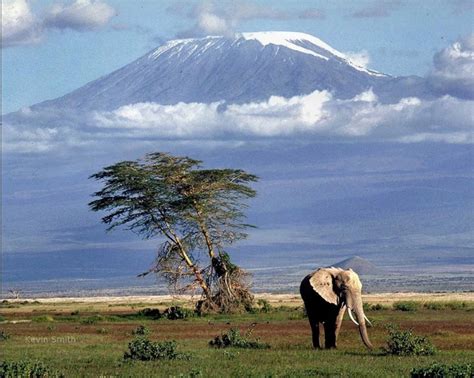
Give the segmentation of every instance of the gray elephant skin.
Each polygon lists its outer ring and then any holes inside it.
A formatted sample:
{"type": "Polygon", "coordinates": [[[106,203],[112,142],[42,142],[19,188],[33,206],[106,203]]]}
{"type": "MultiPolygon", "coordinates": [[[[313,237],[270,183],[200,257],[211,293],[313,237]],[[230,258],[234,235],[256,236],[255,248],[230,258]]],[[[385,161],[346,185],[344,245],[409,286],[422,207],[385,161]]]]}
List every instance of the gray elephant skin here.
{"type": "Polygon", "coordinates": [[[312,332],[312,340],[314,348],[318,349],[321,348],[320,341],[320,323],[324,325],[325,348],[336,348],[337,340],[345,311],[347,308],[351,319],[358,327],[361,338],[366,347],[372,350],[372,345],[369,339],[367,331],[367,323],[371,324],[364,314],[361,293],[362,285],[358,276],[354,271],[331,267],[332,268],[321,268],[306,276],[301,283],[300,291],[306,310],[312,332]],[[353,312],[358,320],[354,319],[353,312]]]}

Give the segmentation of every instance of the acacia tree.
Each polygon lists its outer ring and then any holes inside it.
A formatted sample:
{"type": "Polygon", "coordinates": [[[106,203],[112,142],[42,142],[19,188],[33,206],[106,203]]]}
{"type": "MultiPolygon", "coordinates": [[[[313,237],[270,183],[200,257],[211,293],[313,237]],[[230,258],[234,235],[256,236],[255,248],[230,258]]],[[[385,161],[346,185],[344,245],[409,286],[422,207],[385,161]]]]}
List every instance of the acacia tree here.
{"type": "Polygon", "coordinates": [[[121,162],[105,168],[90,177],[104,183],[104,187],[93,195],[98,198],[89,204],[91,210],[108,212],[101,220],[108,225],[109,231],[121,225],[146,238],[163,237],[153,268],[141,275],[153,272],[160,274],[167,279],[171,287],[180,292],[199,288],[203,298],[198,304],[201,311],[231,311],[238,307],[250,305],[253,298],[248,289],[245,272],[231,262],[225,247],[247,236],[245,230],[251,226],[243,222],[245,215],[243,211],[247,206],[244,201],[257,193],[248,185],[258,178],[241,170],[227,169],[201,169],[201,161],[163,153],[147,154],[143,160],[121,162]]]}

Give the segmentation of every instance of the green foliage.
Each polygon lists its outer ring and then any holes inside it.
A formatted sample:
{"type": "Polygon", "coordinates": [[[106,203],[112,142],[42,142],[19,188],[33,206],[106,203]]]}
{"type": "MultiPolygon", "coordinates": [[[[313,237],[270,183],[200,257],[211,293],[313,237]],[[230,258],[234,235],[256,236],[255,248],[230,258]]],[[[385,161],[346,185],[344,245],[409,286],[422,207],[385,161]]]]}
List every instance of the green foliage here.
{"type": "Polygon", "coordinates": [[[232,294],[245,287],[239,283],[229,279],[239,268],[230,262],[229,256],[224,251],[225,246],[246,237],[245,230],[251,226],[243,222],[245,215],[243,211],[247,206],[244,201],[255,196],[256,192],[248,184],[257,181],[257,177],[238,169],[201,169],[201,162],[187,157],[175,156],[164,153],[146,154],[144,159],[133,161],[123,161],[107,167],[90,177],[104,183],[103,189],[93,194],[97,198],[89,204],[91,211],[107,211],[102,220],[110,230],[120,226],[124,226],[145,238],[163,236],[165,240],[158,249],[154,266],[148,271],[140,274],[159,273],[168,281],[171,287],[179,288],[181,282],[189,281],[192,276],[200,287],[205,298],[209,303],[209,308],[220,307],[238,299],[239,295],[232,294]],[[207,262],[215,269],[202,269],[196,258],[206,256],[207,262]],[[217,267],[222,265],[223,269],[218,271],[217,267]],[[225,300],[215,300],[226,296],[225,300]],[[219,280],[224,274],[226,279],[219,280]]]}
{"type": "Polygon", "coordinates": [[[144,317],[154,319],[158,319],[162,317],[160,310],[156,308],[145,308],[143,309],[138,311],[137,315],[141,317],[144,317]]]}
{"type": "Polygon", "coordinates": [[[374,304],[364,303],[363,306],[364,311],[377,311],[386,310],[389,308],[379,303],[374,304]]]}
{"type": "Polygon", "coordinates": [[[225,348],[230,347],[252,349],[266,349],[270,348],[270,344],[259,342],[258,339],[254,340],[248,340],[251,333],[251,329],[243,336],[241,335],[239,330],[231,328],[228,332],[216,337],[208,343],[209,345],[216,348],[225,348]]]}
{"type": "Polygon", "coordinates": [[[39,322],[37,323],[48,322],[53,322],[54,320],[53,316],[49,315],[40,315],[42,316],[37,316],[32,319],[33,322],[39,322]]]}
{"type": "Polygon", "coordinates": [[[86,325],[90,325],[95,324],[103,321],[107,319],[101,315],[94,315],[87,317],[80,320],[80,323],[86,325]]]}
{"type": "Polygon", "coordinates": [[[474,370],[472,364],[452,364],[450,365],[446,364],[434,363],[429,366],[413,368],[410,373],[412,378],[471,378],[474,374],[474,370]]]}
{"type": "Polygon", "coordinates": [[[0,322],[6,321],[6,318],[4,316],[0,315],[0,322]]]}
{"type": "Polygon", "coordinates": [[[260,306],[260,312],[267,313],[271,312],[272,311],[272,307],[270,303],[266,300],[264,299],[261,299],[257,300],[257,305],[260,306]]]}
{"type": "Polygon", "coordinates": [[[105,328],[99,328],[97,331],[97,333],[102,334],[108,334],[108,330],[105,328]]]}
{"type": "Polygon", "coordinates": [[[445,307],[444,303],[438,302],[427,302],[423,304],[423,307],[430,310],[441,310],[445,308],[445,307]]]}
{"type": "Polygon", "coordinates": [[[388,327],[389,331],[389,336],[387,342],[387,348],[383,350],[387,354],[403,356],[424,355],[431,355],[435,354],[436,350],[432,343],[425,337],[416,335],[410,330],[403,331],[392,325],[388,327]]]}
{"type": "Polygon", "coordinates": [[[64,377],[64,375],[58,372],[53,370],[40,361],[19,360],[21,361],[4,361],[0,363],[0,377],[11,378],[23,377],[32,378],[41,378],[46,377],[50,378],[57,377],[64,377]]]}
{"type": "Polygon", "coordinates": [[[396,310],[401,311],[412,312],[417,311],[417,310],[419,307],[419,303],[411,301],[401,301],[397,302],[394,302],[393,304],[393,308],[396,310]]]}
{"type": "Polygon", "coordinates": [[[448,308],[452,310],[469,309],[473,307],[471,301],[471,305],[467,305],[469,304],[463,301],[451,301],[449,302],[445,302],[446,309],[447,308],[448,308]]]}
{"type": "Polygon", "coordinates": [[[174,320],[183,319],[195,316],[195,312],[192,310],[188,309],[178,306],[172,306],[166,309],[165,309],[162,316],[167,319],[170,320],[174,320]]]}
{"type": "Polygon", "coordinates": [[[10,338],[10,335],[4,331],[2,330],[0,330],[0,341],[4,341],[10,338]]]}
{"type": "Polygon", "coordinates": [[[161,360],[189,359],[189,355],[177,352],[177,345],[175,341],[155,342],[151,341],[145,336],[139,336],[132,340],[128,345],[128,351],[124,352],[124,360],[140,360],[144,361],[161,360]]]}
{"type": "Polygon", "coordinates": [[[147,336],[150,334],[150,330],[145,326],[144,325],[140,325],[132,331],[132,335],[141,336],[147,336]]]}
{"type": "Polygon", "coordinates": [[[435,302],[428,302],[424,303],[423,307],[427,309],[434,310],[443,310],[447,309],[454,310],[467,310],[472,309],[473,305],[463,301],[437,301],[435,302]]]}
{"type": "Polygon", "coordinates": [[[195,369],[190,369],[192,370],[188,373],[187,377],[191,378],[198,377],[202,377],[203,375],[202,370],[197,368],[193,368],[195,369]]]}

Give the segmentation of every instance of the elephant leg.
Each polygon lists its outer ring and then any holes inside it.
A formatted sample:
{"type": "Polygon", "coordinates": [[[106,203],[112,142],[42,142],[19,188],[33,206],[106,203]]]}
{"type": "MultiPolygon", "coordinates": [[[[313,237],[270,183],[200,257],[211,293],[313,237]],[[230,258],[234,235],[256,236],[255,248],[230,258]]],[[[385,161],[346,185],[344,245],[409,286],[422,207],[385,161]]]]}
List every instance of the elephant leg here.
{"type": "Polygon", "coordinates": [[[311,320],[310,318],[310,324],[312,332],[312,340],[313,346],[315,349],[319,349],[321,348],[320,343],[320,337],[319,322],[314,320],[311,320]]]}
{"type": "Polygon", "coordinates": [[[334,321],[327,321],[324,323],[325,341],[325,348],[328,349],[332,348],[336,348],[336,325],[334,321]]]}
{"type": "Polygon", "coordinates": [[[336,319],[335,331],[336,343],[337,345],[337,342],[338,338],[342,323],[343,318],[346,310],[346,306],[342,306],[339,311],[338,315],[336,319]]]}

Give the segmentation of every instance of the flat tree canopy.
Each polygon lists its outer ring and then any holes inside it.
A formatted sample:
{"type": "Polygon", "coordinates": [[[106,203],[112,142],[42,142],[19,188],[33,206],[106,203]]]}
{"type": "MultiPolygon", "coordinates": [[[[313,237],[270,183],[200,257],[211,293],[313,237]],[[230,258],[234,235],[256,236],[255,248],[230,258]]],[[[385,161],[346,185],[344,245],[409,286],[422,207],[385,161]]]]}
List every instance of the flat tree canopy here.
{"type": "Polygon", "coordinates": [[[231,311],[237,308],[250,305],[252,300],[245,278],[246,274],[231,262],[224,248],[238,240],[246,237],[246,229],[253,226],[244,223],[246,200],[255,196],[256,192],[248,185],[258,180],[256,176],[239,169],[201,169],[201,161],[163,153],[152,153],[137,161],[123,161],[107,167],[90,177],[104,183],[102,189],[93,195],[98,198],[89,203],[91,210],[107,212],[102,221],[109,225],[108,230],[123,226],[145,238],[162,237],[154,267],[143,275],[153,272],[160,274],[168,280],[170,287],[179,292],[199,288],[202,295],[198,308],[203,311],[231,311]]]}

